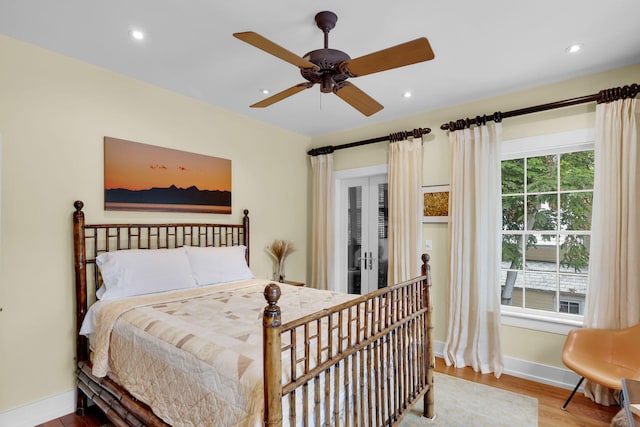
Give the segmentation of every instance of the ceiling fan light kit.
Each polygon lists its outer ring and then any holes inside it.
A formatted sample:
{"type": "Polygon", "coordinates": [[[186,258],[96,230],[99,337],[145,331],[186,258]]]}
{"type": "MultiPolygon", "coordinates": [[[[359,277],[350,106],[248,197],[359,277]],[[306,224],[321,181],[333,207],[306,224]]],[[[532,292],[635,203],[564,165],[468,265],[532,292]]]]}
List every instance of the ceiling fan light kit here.
{"type": "Polygon", "coordinates": [[[249,44],[298,67],[302,76],[307,81],[296,85],[251,105],[255,109],[269,106],[319,83],[321,93],[333,93],[366,116],[371,116],[385,107],[351,83],[347,79],[380,72],[433,59],[434,53],[427,39],[423,37],[366,55],[353,59],[343,51],[328,48],[328,34],[335,26],[338,18],[334,12],[322,11],[315,15],[316,25],[324,32],[324,48],[310,51],[301,57],[295,54],[252,31],[232,34],[237,38],[249,44]]]}

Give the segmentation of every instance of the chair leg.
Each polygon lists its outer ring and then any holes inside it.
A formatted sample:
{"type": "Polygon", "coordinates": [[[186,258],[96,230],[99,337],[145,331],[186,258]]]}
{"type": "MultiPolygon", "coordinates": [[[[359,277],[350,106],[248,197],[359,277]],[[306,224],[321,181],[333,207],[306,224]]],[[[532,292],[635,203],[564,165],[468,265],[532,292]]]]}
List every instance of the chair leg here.
{"type": "Polygon", "coordinates": [[[581,378],[572,392],[569,397],[566,401],[562,407],[562,410],[566,410],[566,408],[569,403],[575,394],[582,383],[584,379],[584,377],[581,377],[581,378]]]}

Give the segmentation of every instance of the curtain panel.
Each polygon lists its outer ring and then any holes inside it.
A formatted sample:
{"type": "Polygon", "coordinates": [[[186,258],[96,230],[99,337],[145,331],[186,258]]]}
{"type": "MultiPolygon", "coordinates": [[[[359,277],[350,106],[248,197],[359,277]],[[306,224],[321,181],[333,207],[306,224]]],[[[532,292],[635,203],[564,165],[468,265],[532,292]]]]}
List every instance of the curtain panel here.
{"type": "Polygon", "coordinates": [[[500,152],[501,138],[501,123],[490,123],[482,126],[450,132],[451,158],[449,214],[450,278],[448,308],[448,328],[444,351],[445,363],[457,367],[471,366],[476,372],[492,373],[498,378],[503,370],[500,331],[501,192],[500,152]]]}
{"type": "MultiPolygon", "coordinates": [[[[640,103],[635,99],[624,99],[608,103],[598,104],[596,108],[594,192],[590,251],[589,284],[584,321],[584,327],[615,329],[625,328],[640,323],[640,203],[637,198],[640,191],[640,148],[638,144],[640,137],[640,103]]],[[[617,393],[591,382],[584,385],[586,395],[597,402],[606,405],[614,404],[617,400],[617,393]]]]}
{"type": "Polygon", "coordinates": [[[420,275],[421,229],[422,208],[423,204],[421,197],[422,171],[422,138],[413,138],[389,143],[389,175],[388,179],[389,217],[388,231],[389,239],[388,283],[399,283],[420,275]]]}
{"type": "Polygon", "coordinates": [[[312,259],[311,272],[311,286],[318,289],[331,289],[330,282],[333,276],[333,268],[332,270],[334,252],[333,235],[333,202],[334,198],[333,167],[333,153],[310,157],[312,170],[312,242],[311,255],[312,259]]]}

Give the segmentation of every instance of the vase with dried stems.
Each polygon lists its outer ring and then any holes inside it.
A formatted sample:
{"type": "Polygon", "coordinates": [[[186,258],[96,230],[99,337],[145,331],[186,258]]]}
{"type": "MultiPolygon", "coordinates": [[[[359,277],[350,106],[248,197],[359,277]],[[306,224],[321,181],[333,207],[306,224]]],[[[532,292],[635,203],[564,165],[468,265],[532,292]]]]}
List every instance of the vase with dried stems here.
{"type": "Polygon", "coordinates": [[[287,257],[296,250],[295,244],[287,240],[276,239],[265,249],[274,260],[274,280],[278,281],[280,280],[284,280],[285,275],[284,270],[284,262],[287,257]]]}

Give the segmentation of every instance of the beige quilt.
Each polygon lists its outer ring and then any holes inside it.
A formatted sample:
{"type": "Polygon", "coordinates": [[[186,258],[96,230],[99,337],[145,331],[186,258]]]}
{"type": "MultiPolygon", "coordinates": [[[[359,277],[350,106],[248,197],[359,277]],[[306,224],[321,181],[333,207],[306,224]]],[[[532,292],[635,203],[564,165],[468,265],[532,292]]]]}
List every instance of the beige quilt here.
{"type": "MultiPolygon", "coordinates": [[[[148,404],[160,418],[175,426],[262,426],[263,399],[262,360],[262,312],[266,304],[263,294],[264,287],[270,282],[262,280],[249,280],[233,283],[179,291],[167,294],[117,300],[106,305],[98,312],[93,357],[93,373],[100,378],[108,374],[138,399],[148,404]]],[[[279,302],[282,312],[283,323],[349,300],[356,296],[281,284],[282,295],[279,302]]]]}

